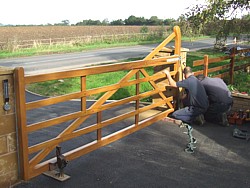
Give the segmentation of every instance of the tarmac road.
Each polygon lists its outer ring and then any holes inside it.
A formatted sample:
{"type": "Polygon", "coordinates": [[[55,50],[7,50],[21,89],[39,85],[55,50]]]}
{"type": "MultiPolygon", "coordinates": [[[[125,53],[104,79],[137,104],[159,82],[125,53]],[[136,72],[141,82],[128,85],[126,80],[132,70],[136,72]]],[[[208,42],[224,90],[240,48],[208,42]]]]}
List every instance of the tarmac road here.
{"type": "MultiPolygon", "coordinates": [[[[24,67],[26,75],[31,74],[35,74],[47,72],[51,72],[78,68],[89,65],[104,63],[108,63],[115,62],[126,59],[131,58],[136,58],[140,57],[143,58],[151,52],[153,48],[154,48],[159,44],[153,44],[151,45],[142,45],[126,47],[109,48],[107,49],[93,50],[75,53],[57,54],[36,56],[30,57],[15,58],[5,59],[0,59],[0,66],[13,67],[11,68],[18,67],[24,67]]],[[[209,48],[213,46],[215,39],[205,39],[192,42],[182,42],[182,47],[187,48],[192,51],[204,48],[209,48]]],[[[175,44],[170,42],[167,46],[172,46],[175,44]]],[[[228,42],[230,44],[232,43],[232,39],[229,39],[228,42]]]]}

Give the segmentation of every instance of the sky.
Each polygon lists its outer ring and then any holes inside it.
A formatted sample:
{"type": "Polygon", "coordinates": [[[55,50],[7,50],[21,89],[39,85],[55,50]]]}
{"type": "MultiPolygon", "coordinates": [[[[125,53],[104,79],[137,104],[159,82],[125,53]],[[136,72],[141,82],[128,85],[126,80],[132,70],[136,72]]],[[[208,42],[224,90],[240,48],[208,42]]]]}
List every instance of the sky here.
{"type": "Polygon", "coordinates": [[[183,12],[184,14],[186,8],[193,4],[196,4],[205,0],[159,0],[155,1],[143,0],[95,0],[72,0],[68,1],[62,0],[4,0],[1,2],[0,23],[5,25],[9,24],[14,25],[27,25],[32,24],[36,25],[43,24],[49,24],[60,23],[64,20],[69,20],[70,24],[74,24],[83,20],[98,20],[102,21],[107,18],[110,21],[120,19],[124,20],[133,15],[137,17],[143,17],[148,20],[152,16],[156,16],[160,19],[172,18],[177,19],[183,12]]]}

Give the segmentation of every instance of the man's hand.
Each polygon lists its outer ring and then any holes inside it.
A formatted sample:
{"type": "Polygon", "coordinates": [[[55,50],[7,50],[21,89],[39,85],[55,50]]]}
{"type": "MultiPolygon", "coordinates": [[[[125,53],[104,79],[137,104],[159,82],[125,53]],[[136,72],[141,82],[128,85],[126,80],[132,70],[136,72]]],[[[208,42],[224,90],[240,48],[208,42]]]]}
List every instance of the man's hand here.
{"type": "Polygon", "coordinates": [[[169,83],[170,86],[177,87],[176,83],[171,76],[170,71],[167,69],[163,70],[163,73],[165,73],[168,79],[169,83]]]}
{"type": "Polygon", "coordinates": [[[165,69],[164,71],[163,69],[163,74],[164,72],[167,76],[167,77],[171,76],[169,70],[165,69]]]}

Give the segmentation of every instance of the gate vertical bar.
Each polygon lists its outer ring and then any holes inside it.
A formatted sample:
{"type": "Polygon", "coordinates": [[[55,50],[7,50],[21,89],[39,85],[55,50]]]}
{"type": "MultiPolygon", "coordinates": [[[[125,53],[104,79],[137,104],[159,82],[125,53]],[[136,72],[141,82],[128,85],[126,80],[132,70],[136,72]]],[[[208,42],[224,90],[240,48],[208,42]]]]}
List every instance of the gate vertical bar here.
{"type": "Polygon", "coordinates": [[[19,149],[19,155],[20,173],[21,179],[26,180],[30,179],[29,178],[29,169],[28,148],[28,134],[27,129],[26,108],[25,86],[24,69],[21,67],[19,67],[14,70],[15,84],[15,88],[16,106],[17,122],[19,149]]]}
{"type": "MultiPolygon", "coordinates": [[[[97,140],[100,141],[102,137],[102,129],[100,128],[98,129],[97,130],[97,140]]],[[[102,112],[101,111],[97,113],[97,124],[100,124],[101,122],[102,116],[102,112]]]]}
{"type": "Polygon", "coordinates": [[[86,76],[82,76],[81,79],[81,92],[83,96],[81,98],[81,112],[82,110],[85,114],[86,112],[86,107],[87,109],[86,102],[86,76]]]}
{"type": "MultiPolygon", "coordinates": [[[[136,95],[137,97],[140,93],[140,84],[138,84],[140,83],[136,84],[136,95]]],[[[135,119],[135,125],[137,126],[139,122],[139,114],[140,113],[136,114],[135,119]]],[[[138,98],[136,101],[136,110],[139,110],[139,104],[140,102],[138,98]]],[[[139,70],[136,74],[136,80],[139,80],[140,76],[140,72],[139,70]]]]}

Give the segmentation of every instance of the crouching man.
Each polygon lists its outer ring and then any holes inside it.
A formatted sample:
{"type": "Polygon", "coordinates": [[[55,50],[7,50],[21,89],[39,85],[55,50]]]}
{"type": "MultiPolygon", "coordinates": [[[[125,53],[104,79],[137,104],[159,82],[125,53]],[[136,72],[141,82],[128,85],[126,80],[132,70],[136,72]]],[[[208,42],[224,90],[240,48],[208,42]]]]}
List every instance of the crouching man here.
{"type": "Polygon", "coordinates": [[[175,111],[172,115],[175,119],[178,119],[183,121],[184,122],[192,124],[203,125],[204,123],[204,117],[203,115],[206,111],[209,105],[208,100],[205,89],[204,88],[200,81],[194,76],[191,68],[190,67],[186,67],[183,71],[185,79],[181,81],[175,82],[171,76],[169,71],[165,70],[163,71],[166,75],[168,79],[169,83],[170,86],[175,87],[180,87],[185,88],[185,89],[187,93],[187,100],[186,104],[187,106],[181,109],[175,111]]]}
{"type": "Polygon", "coordinates": [[[198,75],[197,77],[200,82],[204,87],[206,91],[208,97],[209,103],[209,107],[207,111],[204,116],[206,121],[214,123],[218,123],[223,126],[229,126],[229,124],[227,118],[227,112],[229,112],[233,103],[233,99],[231,95],[231,93],[222,79],[218,78],[214,78],[206,77],[203,75],[198,75]]]}

